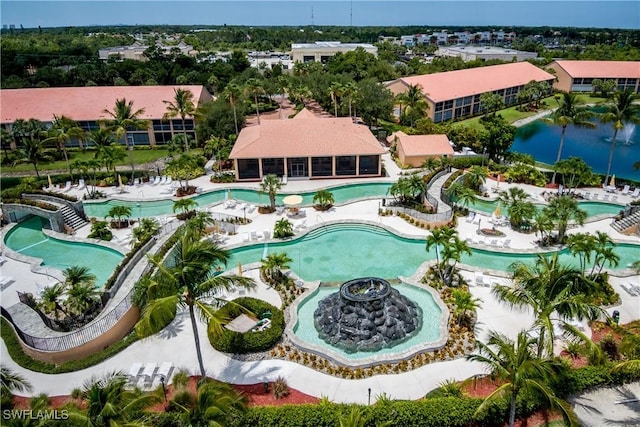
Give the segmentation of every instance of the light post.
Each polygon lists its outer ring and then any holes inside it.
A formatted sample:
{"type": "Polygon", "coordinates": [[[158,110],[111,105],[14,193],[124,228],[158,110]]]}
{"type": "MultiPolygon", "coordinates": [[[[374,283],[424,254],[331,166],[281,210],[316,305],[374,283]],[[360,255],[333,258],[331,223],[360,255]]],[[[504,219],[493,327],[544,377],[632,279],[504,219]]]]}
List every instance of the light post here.
{"type": "Polygon", "coordinates": [[[165,403],[167,400],[165,384],[165,377],[166,376],[162,375],[160,377],[160,384],[161,382],[164,398],[165,403]]]}
{"type": "Polygon", "coordinates": [[[246,203],[243,207],[244,221],[245,224],[246,222],[246,203]]]}
{"type": "Polygon", "coordinates": [[[134,147],[134,140],[133,136],[127,135],[127,139],[129,143],[128,147],[129,153],[130,162],[132,171],[131,174],[131,184],[132,186],[135,178],[135,166],[133,153],[134,147]]]}
{"type": "Polygon", "coordinates": [[[368,388],[368,405],[372,404],[371,403],[371,390],[372,392],[371,388],[368,388]]]}

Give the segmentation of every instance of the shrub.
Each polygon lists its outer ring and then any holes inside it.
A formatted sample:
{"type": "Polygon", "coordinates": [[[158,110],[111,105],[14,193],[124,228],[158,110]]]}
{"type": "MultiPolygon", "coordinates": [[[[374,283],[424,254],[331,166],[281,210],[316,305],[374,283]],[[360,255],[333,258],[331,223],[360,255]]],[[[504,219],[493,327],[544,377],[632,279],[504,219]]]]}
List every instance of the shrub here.
{"type": "Polygon", "coordinates": [[[290,392],[289,387],[283,376],[279,376],[273,384],[273,395],[276,399],[280,399],[288,396],[290,392]]]}
{"type": "Polygon", "coordinates": [[[232,319],[243,313],[242,307],[254,314],[260,316],[264,313],[271,312],[271,326],[263,331],[257,332],[249,331],[245,333],[239,333],[223,328],[221,332],[217,333],[213,332],[209,332],[209,339],[213,347],[221,352],[242,354],[258,352],[267,350],[274,346],[281,338],[285,325],[283,312],[267,302],[253,298],[247,297],[234,300],[233,303],[228,303],[219,309],[219,314],[226,318],[232,319]]]}

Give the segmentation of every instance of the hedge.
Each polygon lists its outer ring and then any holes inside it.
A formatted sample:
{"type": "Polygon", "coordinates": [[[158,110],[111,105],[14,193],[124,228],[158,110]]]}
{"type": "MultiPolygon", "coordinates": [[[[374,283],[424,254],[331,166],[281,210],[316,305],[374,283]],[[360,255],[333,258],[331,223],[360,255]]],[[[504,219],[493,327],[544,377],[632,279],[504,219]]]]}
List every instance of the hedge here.
{"type": "Polygon", "coordinates": [[[247,297],[235,299],[232,303],[228,303],[219,309],[219,314],[227,318],[232,319],[243,313],[241,306],[258,316],[268,311],[271,312],[271,327],[259,332],[253,332],[239,333],[223,328],[221,333],[217,333],[211,332],[208,334],[211,345],[216,349],[222,352],[241,354],[258,352],[267,350],[273,347],[281,338],[284,330],[285,324],[283,312],[274,306],[264,301],[258,299],[247,297]]]}
{"type": "Polygon", "coordinates": [[[135,332],[130,333],[129,335],[101,351],[81,360],[67,362],[60,365],[49,364],[32,358],[23,351],[20,342],[11,325],[4,317],[0,317],[0,335],[6,346],[11,359],[24,368],[33,371],[48,374],[55,374],[78,371],[100,363],[123,350],[138,340],[135,332]]]}

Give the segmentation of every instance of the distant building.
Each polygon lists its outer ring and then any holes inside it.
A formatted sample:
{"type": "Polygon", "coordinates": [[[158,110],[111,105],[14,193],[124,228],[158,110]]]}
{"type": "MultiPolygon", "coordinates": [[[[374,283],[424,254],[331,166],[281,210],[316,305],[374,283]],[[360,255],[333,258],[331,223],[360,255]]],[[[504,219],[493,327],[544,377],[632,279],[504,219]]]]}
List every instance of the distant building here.
{"type": "Polygon", "coordinates": [[[299,178],[303,179],[381,176],[382,172],[381,156],[385,151],[367,126],[353,123],[352,119],[347,117],[332,118],[319,118],[305,108],[292,119],[272,120],[262,120],[259,125],[246,127],[241,130],[229,157],[234,161],[237,181],[261,180],[266,174],[286,175],[291,179],[299,178]]]}
{"type": "Polygon", "coordinates": [[[545,81],[549,83],[550,90],[555,77],[528,62],[513,63],[467,69],[401,78],[384,84],[394,94],[406,92],[411,85],[419,85],[429,105],[428,116],[435,122],[439,122],[481,114],[482,110],[480,100],[480,95],[490,92],[500,95],[507,106],[515,104],[517,94],[529,82],[533,80],[540,82],[545,81]]]}
{"type": "MultiPolygon", "coordinates": [[[[120,60],[128,59],[140,61],[145,61],[149,60],[144,56],[144,53],[150,46],[141,43],[137,41],[129,46],[121,46],[99,49],[99,59],[105,61],[111,59],[120,60]]],[[[187,56],[193,56],[197,53],[192,46],[181,41],[176,45],[166,45],[159,42],[155,44],[157,48],[166,55],[168,55],[174,52],[187,56]]]]}
{"type": "MultiPolygon", "coordinates": [[[[175,135],[183,134],[182,121],[179,117],[166,121],[162,119],[167,110],[167,105],[162,101],[174,99],[175,89],[180,88],[190,91],[194,96],[194,102],[197,107],[212,100],[211,94],[202,86],[194,85],[179,86],[121,86],[6,89],[0,91],[0,123],[3,128],[10,131],[17,119],[27,120],[34,118],[50,126],[54,117],[63,115],[75,120],[82,129],[89,131],[99,128],[102,121],[111,119],[103,110],[112,111],[117,99],[125,98],[133,103],[134,109],[144,109],[144,114],[139,118],[150,121],[147,129],[128,131],[128,139],[136,145],[152,145],[168,143],[175,135]]],[[[192,116],[185,119],[185,128],[188,135],[195,138],[195,124],[192,116]]],[[[72,145],[81,143],[78,141],[72,141],[72,145]]]]}
{"type": "Polygon", "coordinates": [[[343,43],[336,41],[321,41],[310,44],[292,44],[291,54],[293,62],[320,62],[325,63],[333,56],[339,52],[345,53],[351,51],[361,48],[367,52],[377,56],[377,48],[371,44],[349,43],[343,43]]]}
{"type": "Polygon", "coordinates": [[[514,59],[519,62],[539,57],[536,52],[528,52],[491,46],[484,47],[478,46],[457,46],[453,47],[442,47],[436,52],[436,56],[449,57],[460,57],[463,61],[468,62],[478,60],[482,60],[482,61],[495,59],[505,61],[513,61],[514,59]]]}
{"type": "Polygon", "coordinates": [[[396,153],[401,164],[413,167],[420,167],[427,158],[433,158],[452,157],[455,153],[447,136],[443,134],[427,135],[408,135],[401,131],[397,131],[390,135],[387,140],[390,144],[396,143],[396,153]]]}
{"type": "Polygon", "coordinates": [[[593,92],[592,82],[594,79],[607,80],[616,80],[619,90],[631,89],[636,93],[640,92],[640,61],[623,61],[557,60],[548,65],[547,67],[556,71],[557,80],[554,84],[555,89],[570,92],[593,92]]]}
{"type": "Polygon", "coordinates": [[[249,52],[247,55],[251,67],[260,69],[263,68],[272,69],[274,65],[280,65],[285,70],[289,70],[293,69],[294,62],[292,59],[290,54],[282,52],[258,51],[260,52],[249,52]]]}

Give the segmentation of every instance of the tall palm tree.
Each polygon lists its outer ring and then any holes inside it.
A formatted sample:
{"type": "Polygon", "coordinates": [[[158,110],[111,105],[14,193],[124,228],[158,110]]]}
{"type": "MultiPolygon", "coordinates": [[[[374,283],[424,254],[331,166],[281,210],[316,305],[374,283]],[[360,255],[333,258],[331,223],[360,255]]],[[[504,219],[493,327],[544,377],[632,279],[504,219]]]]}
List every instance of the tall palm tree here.
{"type": "Polygon", "coordinates": [[[467,186],[475,191],[479,191],[480,187],[485,183],[488,175],[488,170],[486,167],[474,165],[470,167],[468,171],[465,175],[465,183],[467,186]]]}
{"type": "Polygon", "coordinates": [[[289,79],[285,76],[279,76],[276,83],[277,83],[277,90],[280,95],[281,95],[279,105],[279,118],[282,119],[282,106],[284,99],[285,96],[288,92],[290,86],[289,79]]]}
{"type": "Polygon", "coordinates": [[[233,110],[235,130],[236,135],[240,134],[239,133],[238,121],[237,114],[237,104],[240,98],[241,90],[239,86],[234,83],[229,83],[224,90],[222,94],[223,98],[230,104],[233,110]]]}
{"type": "Polygon", "coordinates": [[[420,118],[424,117],[429,106],[427,102],[421,86],[418,84],[414,85],[409,85],[407,91],[398,95],[398,99],[405,105],[404,114],[409,117],[411,127],[413,127],[416,118],[420,118]]]}
{"type": "Polygon", "coordinates": [[[114,182],[117,182],[117,170],[116,165],[120,162],[126,158],[126,153],[124,148],[120,145],[116,143],[112,143],[112,144],[108,146],[104,146],[100,147],[100,150],[96,153],[98,156],[97,158],[101,161],[107,171],[112,170],[113,172],[114,182]]]}
{"type": "Polygon", "coordinates": [[[224,301],[221,295],[228,292],[235,286],[246,288],[252,288],[256,285],[252,279],[234,275],[214,275],[215,267],[226,265],[230,253],[209,240],[200,240],[198,235],[183,231],[172,251],[166,264],[161,260],[151,257],[151,262],[157,269],[156,280],[159,286],[164,288],[168,295],[153,299],[144,308],[139,321],[135,328],[139,336],[147,336],[157,332],[164,327],[174,318],[179,307],[187,309],[190,318],[201,376],[204,380],[206,374],[200,344],[196,315],[210,322],[208,327],[219,331],[224,320],[217,312],[217,305],[224,301]],[[214,306],[206,302],[212,299],[214,306]]]}
{"type": "Polygon", "coordinates": [[[347,97],[348,103],[349,116],[353,118],[356,116],[354,105],[354,100],[358,99],[359,92],[359,88],[355,82],[347,82],[343,87],[343,95],[347,97]]]}
{"type": "Polygon", "coordinates": [[[461,259],[461,255],[464,253],[472,254],[467,244],[459,239],[457,231],[453,228],[445,226],[433,229],[426,239],[426,250],[429,251],[433,246],[436,251],[436,269],[441,280],[446,286],[450,283],[455,271],[455,266],[461,259]]]}
{"type": "Polygon", "coordinates": [[[614,131],[611,143],[609,156],[605,181],[606,184],[609,180],[618,131],[624,129],[626,125],[631,123],[636,124],[640,123],[640,106],[635,101],[639,99],[639,95],[634,93],[632,89],[628,89],[624,91],[618,91],[614,93],[612,98],[609,103],[605,104],[606,111],[599,116],[602,123],[612,123],[614,131]]]}
{"type": "Polygon", "coordinates": [[[204,236],[206,233],[207,228],[212,226],[216,223],[210,212],[206,211],[197,211],[194,216],[187,221],[186,225],[188,232],[194,233],[195,235],[204,236]]]}
{"type": "Polygon", "coordinates": [[[196,399],[191,403],[183,405],[175,401],[171,402],[180,409],[183,414],[185,421],[189,426],[196,427],[200,427],[223,426],[228,424],[228,417],[235,412],[242,412],[246,411],[248,400],[245,395],[237,392],[228,384],[215,381],[208,381],[198,385],[196,399]]]}
{"type": "Polygon", "coordinates": [[[536,262],[533,266],[522,263],[516,263],[512,265],[514,286],[497,285],[493,290],[493,294],[501,301],[507,303],[510,308],[528,308],[532,310],[535,320],[535,326],[539,331],[539,357],[544,354],[553,355],[554,347],[554,332],[553,325],[554,321],[564,325],[570,319],[585,319],[594,320],[598,318],[607,316],[605,311],[597,305],[584,301],[584,295],[590,293],[593,287],[593,282],[584,276],[579,269],[560,264],[557,253],[549,257],[538,255],[536,262]]]}
{"type": "Polygon", "coordinates": [[[180,117],[182,126],[185,147],[185,151],[189,152],[189,146],[185,123],[186,116],[191,116],[195,121],[195,117],[197,114],[197,109],[194,100],[194,96],[191,91],[180,88],[176,88],[174,91],[174,96],[173,100],[166,100],[162,101],[167,105],[167,111],[163,116],[163,120],[168,120],[175,117],[180,117]]]}
{"type": "Polygon", "coordinates": [[[139,118],[145,111],[144,107],[135,111],[132,101],[127,101],[126,98],[116,99],[113,110],[104,109],[103,112],[112,118],[106,121],[107,126],[115,135],[118,142],[124,138],[125,146],[129,152],[130,162],[132,170],[131,179],[132,183],[135,176],[135,167],[133,155],[133,147],[129,145],[128,134],[128,129],[146,129],[148,126],[148,121],[139,118]]]}
{"type": "MultiPolygon", "coordinates": [[[[578,105],[578,98],[576,94],[561,91],[556,99],[558,103],[558,108],[552,113],[551,117],[543,119],[548,123],[562,128],[557,156],[555,163],[561,160],[564,141],[567,126],[571,124],[576,127],[585,128],[595,128],[596,124],[590,121],[594,114],[586,107],[578,105]]],[[[552,183],[555,183],[556,173],[555,168],[552,178],[552,183]]]]}
{"type": "Polygon", "coordinates": [[[286,269],[290,268],[290,264],[293,260],[284,252],[279,253],[272,253],[268,254],[266,258],[262,259],[261,260],[263,270],[267,273],[269,277],[278,281],[282,278],[282,269],[286,269]]]}
{"type": "Polygon", "coordinates": [[[277,191],[281,189],[284,184],[282,182],[277,175],[273,174],[267,174],[263,179],[260,184],[260,192],[267,193],[269,197],[270,201],[270,210],[273,212],[275,209],[276,197],[277,191]]]}
{"type": "Polygon", "coordinates": [[[143,393],[137,389],[130,391],[126,389],[128,378],[120,372],[111,372],[100,378],[92,378],[83,384],[81,396],[86,409],[75,408],[70,411],[70,419],[83,425],[99,427],[118,426],[136,426],[143,425],[141,420],[131,420],[131,414],[138,414],[143,410],[159,402],[160,398],[152,393],[143,393]]]}
{"type": "Polygon", "coordinates": [[[33,137],[35,138],[24,139],[22,143],[22,147],[17,150],[17,157],[14,161],[14,164],[21,163],[31,163],[33,166],[37,177],[40,178],[38,167],[39,162],[51,160],[51,156],[44,151],[44,142],[38,137],[33,137]]]}
{"type": "Polygon", "coordinates": [[[577,420],[571,409],[570,405],[555,396],[552,390],[547,384],[550,379],[561,370],[562,365],[558,362],[550,359],[539,359],[532,350],[537,340],[528,336],[526,331],[520,331],[515,342],[507,337],[492,330],[487,344],[480,341],[476,342],[477,352],[467,356],[467,360],[483,363],[490,371],[493,377],[501,381],[501,385],[485,399],[483,403],[477,409],[476,414],[482,413],[491,403],[507,398],[509,402],[509,426],[515,426],[516,406],[518,396],[526,392],[538,392],[546,398],[552,408],[560,411],[566,423],[572,426],[578,426],[577,420]]]}
{"type": "Polygon", "coordinates": [[[245,96],[253,97],[256,109],[257,123],[260,124],[260,118],[258,97],[266,93],[264,88],[259,80],[255,78],[251,78],[246,81],[244,91],[245,96]]]}
{"type": "Polygon", "coordinates": [[[51,142],[55,143],[57,149],[63,153],[67,167],[68,173],[73,181],[73,177],[66,148],[66,144],[73,138],[80,138],[84,136],[84,130],[78,126],[77,122],[64,115],[60,116],[53,115],[52,127],[46,133],[47,137],[43,141],[44,145],[51,142]]]}
{"type": "Polygon", "coordinates": [[[342,84],[338,82],[333,82],[329,88],[329,94],[331,98],[332,102],[334,106],[334,116],[338,118],[338,100],[343,94],[344,88],[342,84]]]}

